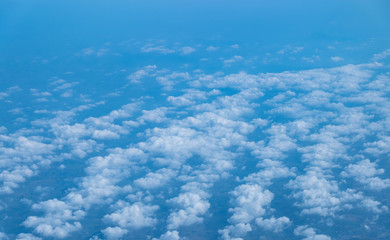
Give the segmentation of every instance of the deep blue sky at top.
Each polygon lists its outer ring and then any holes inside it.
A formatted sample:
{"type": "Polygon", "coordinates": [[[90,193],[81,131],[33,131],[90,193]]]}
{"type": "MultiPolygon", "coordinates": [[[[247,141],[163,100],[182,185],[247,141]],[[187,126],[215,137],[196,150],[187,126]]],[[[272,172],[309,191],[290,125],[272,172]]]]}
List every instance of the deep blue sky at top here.
{"type": "Polygon", "coordinates": [[[287,44],[294,42],[310,42],[314,44],[321,41],[363,41],[372,37],[379,39],[377,44],[388,42],[390,34],[390,0],[298,0],[294,1],[288,0],[264,1],[244,0],[240,1],[224,0],[207,1],[203,0],[171,0],[167,1],[147,0],[117,0],[111,1],[93,0],[77,1],[73,0],[63,1],[36,0],[32,1],[24,0],[1,0],[0,5],[0,49],[3,56],[10,56],[30,54],[60,53],[74,48],[87,47],[93,44],[99,44],[109,41],[122,41],[132,38],[141,40],[150,38],[177,41],[216,39],[220,41],[255,42],[266,45],[274,43],[287,44]]]}

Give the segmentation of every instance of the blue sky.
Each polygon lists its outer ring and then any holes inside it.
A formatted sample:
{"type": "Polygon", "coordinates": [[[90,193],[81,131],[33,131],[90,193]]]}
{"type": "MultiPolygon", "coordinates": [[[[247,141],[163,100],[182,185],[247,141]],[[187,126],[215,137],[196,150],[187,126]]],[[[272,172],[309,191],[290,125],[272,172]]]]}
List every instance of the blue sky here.
{"type": "Polygon", "coordinates": [[[0,160],[0,239],[90,239],[128,239],[173,240],[206,239],[237,240],[250,239],[294,239],[317,240],[342,239],[389,239],[390,172],[390,99],[390,5],[388,1],[160,1],[5,1],[0,2],[0,160]]]}

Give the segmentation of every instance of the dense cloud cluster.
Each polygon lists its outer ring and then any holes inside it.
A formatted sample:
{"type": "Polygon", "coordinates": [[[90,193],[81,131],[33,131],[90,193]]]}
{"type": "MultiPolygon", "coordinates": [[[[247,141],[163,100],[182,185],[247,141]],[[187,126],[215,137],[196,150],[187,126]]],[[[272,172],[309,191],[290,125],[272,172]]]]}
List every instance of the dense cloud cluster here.
{"type": "MultiPolygon", "coordinates": [[[[17,234],[16,239],[73,238],[89,227],[89,239],[127,239],[132,237],[166,240],[193,239],[189,228],[199,229],[220,219],[217,223],[206,230],[223,240],[255,239],[280,235],[298,239],[327,240],[338,237],[328,230],[336,221],[348,223],[359,212],[367,230],[388,213],[389,200],[381,196],[380,191],[389,193],[388,160],[390,149],[390,76],[382,63],[374,62],[360,65],[347,65],[334,68],[254,74],[243,72],[228,74],[220,72],[210,74],[199,70],[184,72],[147,65],[127,75],[126,89],[130,86],[143,87],[151,82],[159,86],[152,104],[145,98],[132,99],[122,106],[111,107],[110,102],[98,101],[87,103],[65,110],[36,110],[36,114],[44,114],[48,116],[32,120],[30,129],[23,128],[10,133],[5,126],[0,128],[0,195],[11,198],[19,188],[38,178],[45,180],[44,172],[56,167],[53,171],[66,172],[71,176],[75,164],[81,164],[82,171],[73,180],[73,184],[55,197],[44,197],[35,201],[25,198],[21,199],[31,211],[20,224],[25,232],[17,234]],[[110,109],[106,114],[83,115],[84,113],[103,106],[110,109]],[[96,224],[91,232],[88,222],[91,217],[96,224]]],[[[49,101],[58,91],[63,99],[72,96],[78,83],[55,78],[51,80],[51,91],[31,90],[31,94],[39,101],[49,101]]],[[[141,48],[142,54],[193,54],[197,49],[188,46],[171,48],[149,44],[141,48]]],[[[222,61],[226,66],[244,59],[237,55],[222,61]]],[[[0,100],[21,89],[15,87],[0,93],[0,100]]],[[[373,57],[377,61],[387,59],[388,50],[373,57]]],[[[84,50],[82,56],[95,55],[95,50],[84,50]]],[[[0,239],[7,239],[6,229],[1,229],[0,239]]],[[[0,211],[4,211],[6,201],[0,200],[0,211]]],[[[218,51],[217,47],[209,47],[206,51],[218,51]]],[[[46,189],[43,180],[39,189],[46,189]]]]}

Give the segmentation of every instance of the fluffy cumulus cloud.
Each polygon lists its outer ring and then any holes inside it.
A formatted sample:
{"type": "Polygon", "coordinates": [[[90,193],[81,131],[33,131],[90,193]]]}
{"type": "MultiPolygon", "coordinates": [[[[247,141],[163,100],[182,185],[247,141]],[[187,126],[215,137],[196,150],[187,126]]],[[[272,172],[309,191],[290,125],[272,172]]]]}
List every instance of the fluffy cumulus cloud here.
{"type": "Polygon", "coordinates": [[[42,240],[42,238],[34,236],[34,235],[27,233],[28,234],[24,233],[21,233],[17,235],[16,239],[19,240],[42,240]]]}
{"type": "Polygon", "coordinates": [[[282,231],[291,224],[291,222],[288,217],[284,217],[276,218],[272,217],[268,219],[258,218],[256,220],[257,225],[267,230],[269,230],[275,232],[280,232],[282,231]]]}
{"type": "Polygon", "coordinates": [[[244,184],[237,187],[232,193],[232,203],[235,207],[228,210],[232,212],[232,216],[227,220],[232,224],[224,229],[219,231],[222,235],[223,239],[233,239],[239,237],[244,237],[246,233],[252,231],[251,222],[257,217],[261,223],[260,217],[266,213],[267,209],[273,198],[273,194],[267,190],[263,190],[261,186],[257,185],[248,184],[244,184]]]}
{"type": "Polygon", "coordinates": [[[128,232],[126,229],[123,229],[119,227],[109,227],[103,230],[102,231],[104,235],[107,239],[113,240],[120,239],[128,232]]]}
{"type": "Polygon", "coordinates": [[[153,206],[145,205],[139,202],[137,202],[131,205],[128,205],[124,203],[120,203],[120,208],[113,213],[105,216],[107,220],[118,225],[123,228],[135,228],[150,227],[156,224],[158,220],[153,217],[154,213],[159,207],[155,205],[153,206]]]}
{"type": "Polygon", "coordinates": [[[348,177],[352,177],[359,182],[368,185],[369,188],[376,190],[382,190],[382,189],[390,187],[390,179],[382,179],[376,176],[384,173],[384,169],[376,169],[376,164],[375,162],[371,162],[367,159],[361,161],[356,164],[349,164],[341,174],[344,176],[348,177]]]}
{"type": "Polygon", "coordinates": [[[167,232],[161,235],[159,239],[153,238],[153,240],[180,240],[180,237],[178,232],[176,231],[167,231],[167,232]]]}
{"type": "Polygon", "coordinates": [[[62,201],[56,199],[51,200],[32,205],[34,210],[44,211],[43,212],[47,213],[42,217],[29,216],[23,224],[27,227],[33,227],[36,232],[46,237],[66,238],[73,232],[81,229],[81,224],[77,221],[85,215],[84,211],[80,210],[73,210],[71,206],[62,201]]]}
{"type": "Polygon", "coordinates": [[[169,200],[168,201],[172,204],[178,209],[170,214],[167,220],[168,224],[168,229],[176,229],[182,226],[187,226],[192,225],[196,223],[200,223],[204,220],[202,216],[206,213],[210,206],[209,202],[207,200],[207,194],[201,190],[196,191],[198,192],[192,191],[182,193],[178,196],[169,200]]]}
{"type": "Polygon", "coordinates": [[[315,229],[311,228],[306,225],[302,226],[299,226],[294,230],[294,234],[298,236],[303,236],[304,238],[302,239],[307,240],[331,240],[331,238],[329,236],[321,234],[316,234],[316,233],[315,229]]]}

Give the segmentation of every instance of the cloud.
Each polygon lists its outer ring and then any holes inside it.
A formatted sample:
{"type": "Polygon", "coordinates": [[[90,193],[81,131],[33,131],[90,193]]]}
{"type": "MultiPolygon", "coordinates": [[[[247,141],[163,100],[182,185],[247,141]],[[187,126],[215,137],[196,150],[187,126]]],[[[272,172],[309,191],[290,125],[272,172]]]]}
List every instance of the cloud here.
{"type": "MultiPolygon", "coordinates": [[[[130,81],[139,82],[148,77],[155,79],[163,86],[161,101],[149,98],[115,108],[106,114],[85,118],[83,112],[103,103],[86,104],[66,111],[47,112],[45,116],[32,122],[33,128],[11,133],[2,127],[0,134],[0,163],[3,168],[0,177],[3,184],[2,193],[10,193],[28,178],[39,174],[39,169],[56,161],[66,167],[59,171],[72,169],[69,161],[82,161],[85,165],[83,173],[59,200],[54,196],[32,205],[32,210],[39,212],[27,218],[23,225],[45,238],[72,238],[82,231],[81,223],[88,221],[89,213],[98,209],[104,209],[104,222],[92,230],[102,232],[107,239],[121,239],[143,228],[157,228],[161,239],[173,239],[188,238],[188,231],[178,232],[184,227],[203,223],[212,218],[219,195],[214,195],[216,183],[225,182],[222,194],[230,192],[230,208],[226,225],[218,231],[223,239],[243,239],[251,231],[269,231],[284,234],[292,224],[296,235],[306,239],[331,239],[316,232],[322,232],[322,223],[336,218],[348,224],[348,219],[343,215],[358,209],[373,217],[389,212],[381,195],[372,196],[370,189],[379,190],[389,186],[382,164],[388,153],[388,113],[387,92],[388,78],[386,74],[378,75],[375,69],[382,66],[375,64],[361,65],[348,65],[336,68],[253,74],[242,72],[235,74],[214,73],[206,74],[201,71],[172,71],[149,65],[139,69],[128,77],[130,81]],[[290,211],[287,218],[278,207],[280,203],[293,206],[299,211],[290,211]],[[307,223],[307,214],[319,219],[313,227],[293,225],[307,223]],[[355,180],[369,188],[359,188],[349,184],[350,180],[355,180]]],[[[62,91],[69,89],[67,82],[56,79],[52,86],[62,91]]],[[[174,51],[180,55],[180,46],[174,51]]],[[[105,111],[113,106],[104,105],[105,111]]],[[[39,95],[44,91],[32,91],[39,95]]]]}
{"type": "Polygon", "coordinates": [[[0,92],[0,100],[1,100],[8,97],[17,92],[23,91],[22,90],[19,86],[15,85],[15,86],[7,88],[5,92],[0,92]]]}
{"type": "Polygon", "coordinates": [[[62,84],[53,89],[53,91],[57,91],[64,90],[68,89],[74,86],[79,84],[79,82],[74,82],[68,83],[70,82],[66,82],[62,84]]]}
{"type": "Polygon", "coordinates": [[[384,173],[384,169],[376,169],[376,163],[370,162],[370,160],[366,159],[361,161],[356,164],[349,164],[341,174],[341,176],[346,177],[353,177],[355,180],[361,182],[359,183],[367,184],[369,188],[376,190],[382,190],[382,189],[390,187],[390,179],[381,179],[377,177],[376,176],[384,173]]]}
{"type": "Polygon", "coordinates": [[[244,58],[242,56],[236,55],[229,59],[223,60],[223,62],[225,65],[229,65],[243,60],[244,58]]]}
{"type": "Polygon", "coordinates": [[[390,136],[387,136],[381,135],[377,141],[370,142],[366,143],[365,144],[366,149],[364,151],[375,156],[380,156],[378,155],[389,153],[390,151],[390,136]]]}
{"type": "Polygon", "coordinates": [[[156,173],[153,172],[146,174],[146,176],[142,178],[137,179],[134,181],[134,185],[145,189],[152,189],[160,187],[165,185],[170,179],[176,175],[176,172],[170,169],[164,168],[163,169],[159,169],[156,173]]]}
{"type": "Polygon", "coordinates": [[[339,62],[345,60],[343,58],[338,56],[333,56],[335,57],[331,57],[331,60],[334,62],[339,62]]]}
{"type": "Polygon", "coordinates": [[[7,240],[8,238],[7,234],[3,233],[5,232],[0,232],[0,240],[7,240]]]}
{"type": "Polygon", "coordinates": [[[159,108],[151,110],[142,110],[142,116],[141,116],[137,119],[141,124],[145,124],[145,122],[153,122],[160,123],[167,120],[166,113],[167,115],[168,109],[169,108],[164,107],[160,107],[162,108],[159,108]]]}
{"type": "Polygon", "coordinates": [[[381,60],[387,58],[390,54],[390,49],[387,49],[382,52],[377,54],[374,54],[373,60],[374,59],[376,61],[381,60]]]}
{"type": "Polygon", "coordinates": [[[304,51],[304,47],[294,47],[289,45],[282,49],[277,52],[277,54],[295,54],[302,51],[303,49],[304,51]]]}
{"type": "Polygon", "coordinates": [[[209,202],[206,200],[207,196],[205,192],[201,190],[197,190],[196,192],[194,191],[182,193],[177,197],[168,200],[169,203],[174,205],[178,210],[171,213],[167,220],[168,225],[167,226],[168,229],[176,229],[182,226],[187,226],[202,222],[203,220],[202,216],[206,213],[210,206],[209,202]]]}
{"type": "Polygon", "coordinates": [[[156,79],[160,85],[161,84],[164,88],[162,89],[169,91],[173,90],[173,88],[177,83],[181,82],[185,82],[191,79],[189,73],[185,72],[173,72],[162,76],[158,76],[156,79]]]}
{"type": "Polygon", "coordinates": [[[84,56],[89,56],[95,53],[95,51],[91,48],[85,48],[81,50],[81,54],[80,52],[79,55],[84,56]]]}
{"type": "Polygon", "coordinates": [[[153,238],[153,240],[179,240],[181,239],[178,232],[176,231],[167,231],[167,232],[161,235],[159,239],[153,238]]]}
{"type": "Polygon", "coordinates": [[[291,225],[291,221],[287,217],[283,217],[277,218],[272,217],[268,219],[258,218],[256,220],[257,225],[266,230],[275,232],[275,233],[283,231],[286,228],[291,225]]]}
{"type": "Polygon", "coordinates": [[[71,206],[64,202],[56,199],[45,201],[38,204],[34,204],[32,208],[35,210],[43,211],[47,214],[43,217],[39,217],[31,216],[22,224],[25,226],[34,228],[37,233],[41,234],[46,237],[65,238],[69,236],[72,232],[77,231],[81,229],[81,224],[77,220],[81,219],[85,215],[84,211],[78,210],[73,210],[71,206]],[[70,220],[73,223],[69,223],[70,220]]]}
{"type": "Polygon", "coordinates": [[[372,212],[378,214],[385,212],[388,212],[388,207],[386,206],[381,205],[381,203],[372,199],[368,198],[366,199],[365,199],[361,202],[360,206],[366,209],[367,210],[372,212]]]}
{"type": "Polygon", "coordinates": [[[155,65],[147,65],[141,69],[127,76],[127,79],[129,79],[131,83],[141,83],[141,80],[146,77],[152,75],[152,77],[154,72],[157,68],[157,66],[155,65]]]}
{"type": "Polygon", "coordinates": [[[147,44],[141,48],[141,52],[146,53],[151,53],[153,52],[161,54],[166,54],[173,53],[176,51],[167,48],[164,46],[157,46],[149,44],[147,44]]]}
{"type": "Polygon", "coordinates": [[[151,206],[147,205],[142,204],[144,203],[139,202],[129,205],[130,204],[120,202],[116,205],[118,205],[118,209],[113,213],[103,216],[106,220],[116,224],[120,227],[124,229],[136,229],[146,227],[152,227],[157,223],[157,219],[153,218],[155,211],[160,208],[156,205],[151,206]]]}
{"type": "Polygon", "coordinates": [[[311,228],[306,225],[302,226],[299,226],[294,230],[294,234],[297,236],[302,236],[306,237],[302,240],[330,240],[332,239],[328,236],[321,234],[316,234],[316,233],[315,229],[311,228]]]}
{"type": "Polygon", "coordinates": [[[210,46],[209,47],[208,46],[206,50],[209,51],[217,51],[219,48],[220,47],[210,46]]]}
{"type": "Polygon", "coordinates": [[[274,195],[269,190],[264,190],[261,186],[253,184],[244,184],[235,188],[234,192],[231,192],[232,196],[231,202],[234,207],[228,210],[233,213],[231,217],[227,220],[231,224],[223,229],[218,231],[222,236],[223,239],[234,239],[239,237],[243,237],[249,232],[253,230],[250,224],[251,221],[264,215],[268,207],[272,200],[274,195]]]}
{"type": "Polygon", "coordinates": [[[248,223],[257,217],[261,216],[265,214],[266,208],[273,199],[273,194],[267,190],[263,190],[259,185],[254,185],[244,184],[236,188],[232,193],[233,196],[232,203],[235,207],[229,210],[233,215],[229,218],[229,222],[234,223],[248,223]]]}
{"type": "Polygon", "coordinates": [[[196,49],[188,46],[184,47],[183,46],[180,50],[180,51],[183,55],[187,55],[196,51],[196,49]]]}
{"type": "Polygon", "coordinates": [[[16,240],[42,240],[42,238],[34,236],[34,235],[27,233],[21,233],[17,235],[16,240]]]}
{"type": "Polygon", "coordinates": [[[107,239],[112,240],[120,239],[125,235],[129,232],[128,231],[119,227],[109,227],[103,230],[102,229],[102,233],[106,236],[107,239]]]}

